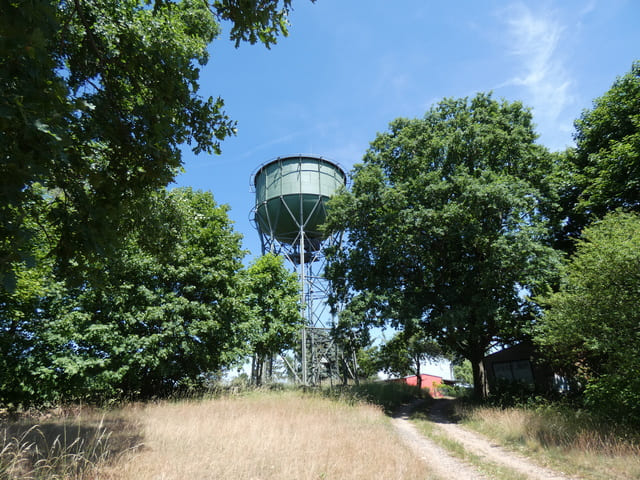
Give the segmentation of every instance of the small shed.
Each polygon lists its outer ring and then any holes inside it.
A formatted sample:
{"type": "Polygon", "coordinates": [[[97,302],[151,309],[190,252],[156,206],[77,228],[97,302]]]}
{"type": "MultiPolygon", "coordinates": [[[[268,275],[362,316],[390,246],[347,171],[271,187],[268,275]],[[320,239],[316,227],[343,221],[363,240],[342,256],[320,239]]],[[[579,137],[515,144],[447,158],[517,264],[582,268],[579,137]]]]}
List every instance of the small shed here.
{"type": "Polygon", "coordinates": [[[532,341],[528,340],[487,356],[483,360],[485,370],[490,391],[502,382],[518,383],[524,386],[529,386],[531,391],[547,392],[554,387],[554,374],[551,368],[541,361],[532,341]]]}

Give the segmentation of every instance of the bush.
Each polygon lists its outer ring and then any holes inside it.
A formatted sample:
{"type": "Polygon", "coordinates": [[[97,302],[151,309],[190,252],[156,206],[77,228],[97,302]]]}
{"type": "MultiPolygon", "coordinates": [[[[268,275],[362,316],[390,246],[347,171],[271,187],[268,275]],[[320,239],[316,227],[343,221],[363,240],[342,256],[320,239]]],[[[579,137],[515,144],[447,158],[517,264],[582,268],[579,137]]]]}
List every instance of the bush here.
{"type": "Polygon", "coordinates": [[[452,385],[440,384],[437,389],[443,395],[463,399],[470,399],[474,396],[473,387],[469,386],[457,385],[452,385]]]}
{"type": "Polygon", "coordinates": [[[355,385],[336,387],[325,391],[325,394],[350,403],[363,402],[380,405],[387,414],[391,414],[401,406],[412,402],[418,399],[431,399],[428,391],[402,383],[390,382],[364,382],[359,385],[355,385]]]}
{"type": "Polygon", "coordinates": [[[633,423],[640,423],[640,348],[638,296],[640,289],[640,215],[618,211],[607,216],[584,230],[577,244],[576,252],[567,266],[565,278],[560,290],[541,300],[546,310],[537,323],[536,342],[555,368],[573,378],[583,387],[583,404],[596,413],[607,418],[633,423]]]}
{"type": "Polygon", "coordinates": [[[492,405],[504,408],[515,406],[526,406],[536,402],[538,398],[534,396],[534,385],[524,382],[501,380],[497,380],[490,392],[487,402],[492,405]]]}
{"type": "Polygon", "coordinates": [[[630,424],[640,425],[640,383],[639,372],[626,372],[622,374],[605,374],[587,383],[584,392],[584,405],[602,417],[630,424]]]}

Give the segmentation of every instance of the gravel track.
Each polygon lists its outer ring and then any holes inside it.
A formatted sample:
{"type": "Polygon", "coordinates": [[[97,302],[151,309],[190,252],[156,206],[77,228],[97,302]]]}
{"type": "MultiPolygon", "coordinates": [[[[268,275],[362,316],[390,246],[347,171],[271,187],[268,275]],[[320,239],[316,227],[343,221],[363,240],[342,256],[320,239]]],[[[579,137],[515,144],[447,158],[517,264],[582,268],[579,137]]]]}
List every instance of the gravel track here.
{"type": "MultiPolygon", "coordinates": [[[[461,444],[467,452],[471,453],[483,460],[506,467],[532,480],[574,480],[578,477],[571,477],[538,465],[528,458],[503,448],[481,435],[463,428],[452,420],[449,413],[451,400],[441,399],[435,401],[430,410],[429,417],[435,427],[451,439],[461,444]]],[[[393,418],[393,423],[402,438],[441,480],[458,479],[472,480],[490,478],[481,474],[474,466],[454,457],[444,449],[419,433],[409,418],[410,414],[420,403],[403,406],[393,418]]]]}
{"type": "Polygon", "coordinates": [[[409,419],[411,413],[418,404],[413,404],[404,406],[397,412],[392,421],[401,438],[416,454],[428,467],[429,471],[436,475],[440,480],[454,479],[477,480],[488,480],[488,477],[482,475],[472,466],[452,456],[444,449],[429,439],[420,434],[415,426],[409,419]]]}

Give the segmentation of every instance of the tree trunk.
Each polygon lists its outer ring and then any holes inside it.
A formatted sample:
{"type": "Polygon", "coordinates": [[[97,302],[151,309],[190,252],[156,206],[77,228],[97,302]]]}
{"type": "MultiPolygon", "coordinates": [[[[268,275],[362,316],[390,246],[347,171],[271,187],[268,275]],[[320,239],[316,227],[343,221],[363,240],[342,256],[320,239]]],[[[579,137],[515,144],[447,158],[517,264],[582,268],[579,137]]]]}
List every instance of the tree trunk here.
{"type": "Polygon", "coordinates": [[[474,394],[477,399],[486,400],[489,393],[488,383],[486,373],[483,362],[484,354],[475,354],[471,360],[474,384],[474,394]]]}
{"type": "Polygon", "coordinates": [[[264,359],[260,354],[255,354],[254,359],[254,366],[255,364],[254,373],[254,385],[258,387],[262,386],[264,366],[264,359]]]}
{"type": "Polygon", "coordinates": [[[255,386],[257,383],[257,356],[255,353],[252,355],[251,370],[251,376],[250,378],[251,384],[255,386]]]}
{"type": "Polygon", "coordinates": [[[419,358],[416,362],[416,373],[417,381],[416,386],[417,384],[418,389],[422,389],[422,385],[421,368],[420,361],[419,358]]]}

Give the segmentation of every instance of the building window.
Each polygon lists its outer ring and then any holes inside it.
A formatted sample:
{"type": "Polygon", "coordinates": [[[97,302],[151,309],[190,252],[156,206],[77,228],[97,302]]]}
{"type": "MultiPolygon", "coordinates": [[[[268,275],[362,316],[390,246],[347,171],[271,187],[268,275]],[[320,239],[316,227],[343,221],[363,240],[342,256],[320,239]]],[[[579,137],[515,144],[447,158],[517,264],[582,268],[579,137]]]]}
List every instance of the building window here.
{"type": "Polygon", "coordinates": [[[517,361],[501,362],[497,362],[493,363],[493,372],[496,380],[505,380],[507,381],[524,383],[534,385],[534,379],[530,361],[528,360],[515,360],[517,361]]]}

